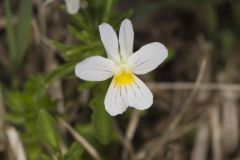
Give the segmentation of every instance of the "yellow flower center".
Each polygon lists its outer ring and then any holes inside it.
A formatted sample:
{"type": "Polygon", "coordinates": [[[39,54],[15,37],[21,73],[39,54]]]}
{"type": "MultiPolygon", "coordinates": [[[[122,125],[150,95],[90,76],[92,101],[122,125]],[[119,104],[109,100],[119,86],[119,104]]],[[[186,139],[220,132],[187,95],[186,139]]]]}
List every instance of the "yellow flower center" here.
{"type": "Polygon", "coordinates": [[[122,86],[127,85],[133,83],[134,79],[134,75],[132,73],[125,70],[122,70],[120,73],[114,76],[113,80],[117,86],[122,86]]]}

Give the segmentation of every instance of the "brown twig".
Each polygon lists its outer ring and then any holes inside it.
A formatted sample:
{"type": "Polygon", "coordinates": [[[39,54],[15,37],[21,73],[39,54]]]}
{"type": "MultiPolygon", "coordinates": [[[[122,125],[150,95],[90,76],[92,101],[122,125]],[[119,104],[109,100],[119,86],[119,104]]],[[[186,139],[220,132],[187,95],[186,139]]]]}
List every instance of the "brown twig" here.
{"type": "MultiPolygon", "coordinates": [[[[131,118],[128,125],[126,132],[126,135],[125,136],[127,141],[131,144],[133,138],[139,122],[140,115],[140,111],[136,110],[134,110],[131,116],[131,118]]],[[[122,154],[123,159],[127,159],[127,150],[125,147],[122,154]]],[[[129,156],[132,157],[134,156],[129,156]]]]}
{"type": "Polygon", "coordinates": [[[178,126],[173,132],[169,133],[167,137],[160,136],[155,138],[154,138],[144,145],[144,146],[136,155],[136,160],[147,160],[152,157],[149,157],[148,150],[151,150],[158,151],[154,153],[156,154],[158,158],[164,155],[164,151],[163,146],[166,146],[168,141],[173,141],[180,138],[188,133],[193,130],[193,129],[196,125],[195,123],[191,123],[186,125],[180,126],[178,126]]]}
{"type": "Polygon", "coordinates": [[[61,123],[63,127],[67,129],[75,139],[77,141],[81,144],[92,157],[96,160],[102,160],[101,156],[100,155],[96,149],[81,135],[70,126],[67,122],[62,119],[60,119],[60,123],[61,123]]]}
{"type": "Polygon", "coordinates": [[[127,150],[128,153],[130,153],[131,159],[136,159],[135,157],[135,153],[134,149],[132,145],[124,136],[117,123],[115,122],[117,121],[112,121],[114,122],[113,124],[115,128],[119,135],[120,140],[125,150],[127,150]]]}
{"type": "Polygon", "coordinates": [[[222,137],[221,131],[220,116],[219,107],[215,106],[214,106],[210,108],[209,116],[210,118],[211,132],[212,142],[213,160],[222,160],[223,158],[222,145],[221,141],[222,137]]]}
{"type": "Polygon", "coordinates": [[[127,128],[126,135],[126,139],[130,141],[131,142],[132,140],[138,125],[140,116],[140,111],[136,110],[134,110],[131,117],[130,121],[127,128]]]}
{"type": "Polygon", "coordinates": [[[222,115],[222,138],[224,150],[225,155],[226,154],[230,154],[235,151],[235,150],[238,146],[239,140],[239,118],[238,105],[237,101],[238,97],[234,92],[227,91],[229,92],[224,92],[222,93],[223,97],[223,101],[222,102],[223,106],[222,115]]]}
{"type": "Polygon", "coordinates": [[[170,134],[174,131],[180,121],[189,107],[198,90],[199,87],[204,74],[205,68],[206,68],[206,64],[207,60],[205,59],[204,58],[201,64],[199,72],[195,84],[194,82],[194,87],[193,87],[191,92],[189,96],[183,105],[180,112],[179,112],[177,116],[176,115],[170,123],[169,126],[166,130],[161,139],[158,143],[159,147],[154,147],[151,152],[147,157],[147,160],[151,160],[154,159],[156,154],[158,154],[160,148],[166,143],[168,139],[170,134]]]}
{"type": "Polygon", "coordinates": [[[209,142],[210,137],[209,128],[208,124],[204,121],[202,122],[200,122],[198,128],[198,132],[197,134],[195,143],[193,151],[191,156],[191,160],[206,160],[207,158],[209,142]]]}
{"type": "MultiPolygon", "coordinates": [[[[192,90],[194,87],[195,89],[195,82],[177,82],[169,83],[161,82],[157,83],[152,82],[148,83],[147,84],[153,92],[157,92],[163,90],[192,90]]],[[[226,90],[240,92],[240,85],[238,84],[220,83],[200,83],[196,89],[197,90],[215,91],[221,91],[219,90],[226,91],[226,90]]]]}
{"type": "Polygon", "coordinates": [[[17,160],[27,160],[26,157],[22,142],[21,141],[18,134],[17,130],[13,127],[9,127],[8,129],[7,127],[6,133],[10,146],[13,152],[16,159],[17,160]]]}
{"type": "Polygon", "coordinates": [[[189,96],[183,105],[181,110],[180,112],[174,119],[169,126],[169,131],[173,130],[182,118],[184,114],[189,107],[198,90],[197,90],[199,87],[204,75],[204,72],[206,68],[206,64],[207,60],[205,58],[202,62],[198,76],[195,83],[194,87],[191,92],[189,96]]]}

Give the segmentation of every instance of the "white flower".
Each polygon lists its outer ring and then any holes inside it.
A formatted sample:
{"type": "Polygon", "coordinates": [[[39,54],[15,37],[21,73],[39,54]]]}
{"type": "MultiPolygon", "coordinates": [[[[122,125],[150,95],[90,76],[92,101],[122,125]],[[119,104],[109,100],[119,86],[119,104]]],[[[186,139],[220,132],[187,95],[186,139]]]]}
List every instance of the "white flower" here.
{"type": "Polygon", "coordinates": [[[122,113],[126,110],[128,106],[133,107],[137,109],[142,110],[149,108],[153,102],[153,96],[151,92],[148,88],[136,75],[141,75],[150,72],[156,68],[167,58],[168,52],[165,46],[160,43],[156,42],[145,45],[133,54],[133,44],[134,34],[132,25],[131,20],[125,19],[121,24],[119,35],[119,42],[115,32],[112,27],[108,24],[104,23],[99,26],[100,34],[102,42],[106,50],[108,58],[97,56],[90,57],[77,64],[75,68],[75,74],[81,79],[91,81],[102,81],[113,77],[112,81],[106,95],[104,103],[105,104],[105,108],[110,115],[114,116],[122,113]]]}
{"type": "Polygon", "coordinates": [[[65,0],[67,11],[69,14],[76,14],[80,8],[80,0],[65,0]]]}
{"type": "MultiPolygon", "coordinates": [[[[79,11],[80,7],[80,0],[64,0],[66,5],[67,12],[70,14],[75,14],[79,11]]],[[[44,3],[45,7],[46,6],[51,3],[55,1],[56,0],[46,0],[44,3]]]]}

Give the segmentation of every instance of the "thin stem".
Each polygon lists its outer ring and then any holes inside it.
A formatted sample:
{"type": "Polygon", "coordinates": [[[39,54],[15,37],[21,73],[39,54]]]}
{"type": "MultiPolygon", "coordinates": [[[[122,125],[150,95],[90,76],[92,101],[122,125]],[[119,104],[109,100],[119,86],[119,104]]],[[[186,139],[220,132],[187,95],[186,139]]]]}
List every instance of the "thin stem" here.
{"type": "Polygon", "coordinates": [[[92,157],[96,160],[102,160],[101,156],[100,155],[96,149],[81,135],[64,120],[62,119],[60,119],[61,124],[68,130],[75,139],[77,141],[81,144],[92,157]]]}

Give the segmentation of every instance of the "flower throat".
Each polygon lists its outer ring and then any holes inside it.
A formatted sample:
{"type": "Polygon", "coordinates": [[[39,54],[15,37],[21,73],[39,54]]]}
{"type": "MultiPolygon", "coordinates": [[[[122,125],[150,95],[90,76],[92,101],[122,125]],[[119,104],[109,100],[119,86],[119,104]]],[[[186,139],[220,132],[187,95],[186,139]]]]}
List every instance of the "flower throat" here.
{"type": "Polygon", "coordinates": [[[133,83],[134,79],[134,77],[132,73],[125,70],[122,70],[120,73],[114,76],[113,80],[117,86],[122,86],[127,85],[133,83]]]}

